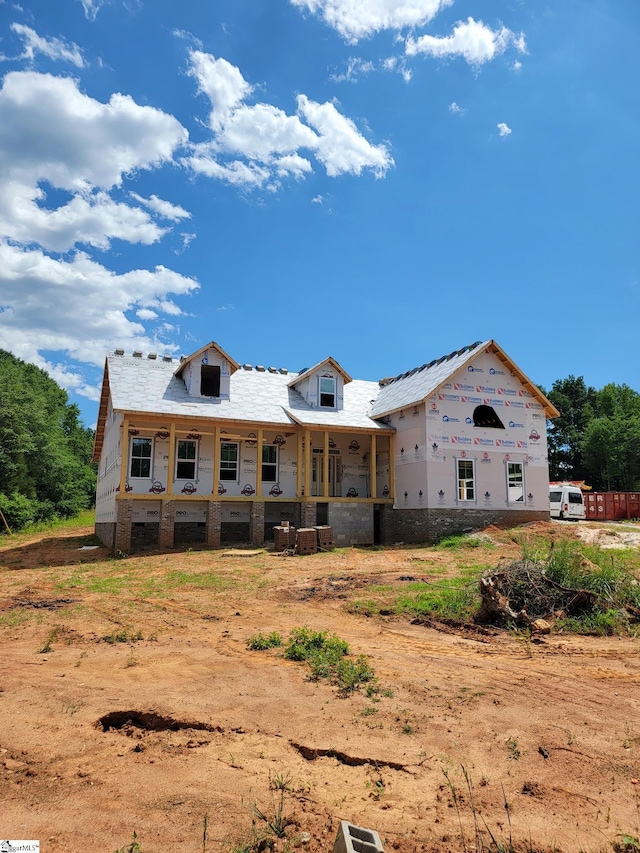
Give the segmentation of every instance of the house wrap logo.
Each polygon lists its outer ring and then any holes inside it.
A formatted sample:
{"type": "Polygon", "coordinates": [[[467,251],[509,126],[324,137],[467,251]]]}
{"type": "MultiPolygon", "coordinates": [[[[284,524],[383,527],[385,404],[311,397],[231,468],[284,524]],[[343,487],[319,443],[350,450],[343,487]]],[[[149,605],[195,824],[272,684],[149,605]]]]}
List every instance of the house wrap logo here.
{"type": "Polygon", "coordinates": [[[475,373],[475,372],[479,373],[483,373],[485,371],[481,368],[475,367],[471,365],[467,367],[468,372],[475,373]]]}
{"type": "Polygon", "coordinates": [[[505,388],[498,388],[498,393],[499,395],[510,396],[517,396],[517,392],[513,389],[505,388]]]}
{"type": "Polygon", "coordinates": [[[482,393],[487,394],[496,393],[496,388],[494,387],[482,385],[477,385],[475,389],[476,393],[482,393]]]}
{"type": "Polygon", "coordinates": [[[460,423],[459,418],[452,417],[447,415],[443,415],[442,420],[447,423],[460,423]]]}
{"type": "Polygon", "coordinates": [[[529,435],[529,440],[533,442],[537,442],[539,441],[541,436],[540,435],[537,430],[533,429],[532,429],[529,435]]]}
{"type": "Polygon", "coordinates": [[[492,375],[505,375],[505,371],[493,368],[490,368],[489,373],[492,375]]]}
{"type": "Polygon", "coordinates": [[[482,404],[482,398],[474,396],[461,396],[461,402],[463,403],[478,404],[482,404]]]}
{"type": "Polygon", "coordinates": [[[454,390],[459,391],[469,392],[473,393],[476,387],[472,384],[458,383],[454,383],[454,390]]]}
{"type": "Polygon", "coordinates": [[[509,421],[509,428],[524,428],[524,424],[513,422],[515,421],[509,421]]]}

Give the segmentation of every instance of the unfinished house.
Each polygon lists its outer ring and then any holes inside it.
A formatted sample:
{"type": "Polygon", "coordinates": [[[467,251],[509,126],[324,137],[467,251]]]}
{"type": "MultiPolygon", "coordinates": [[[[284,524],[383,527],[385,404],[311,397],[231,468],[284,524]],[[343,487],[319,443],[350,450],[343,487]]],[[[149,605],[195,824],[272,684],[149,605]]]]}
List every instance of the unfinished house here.
{"type": "Polygon", "coordinates": [[[392,378],[375,381],[355,380],[332,357],[296,374],[280,368],[238,363],[214,341],[179,362],[168,356],[117,351],[106,359],[94,454],[99,463],[96,509],[96,533],[107,546],[126,552],[144,547],[168,547],[199,543],[210,548],[233,543],[262,544],[283,519],[298,527],[330,524],[337,545],[434,541],[447,534],[480,528],[488,524],[512,525],[549,517],[546,419],[558,416],[554,407],[494,341],[478,342],[392,378]]]}

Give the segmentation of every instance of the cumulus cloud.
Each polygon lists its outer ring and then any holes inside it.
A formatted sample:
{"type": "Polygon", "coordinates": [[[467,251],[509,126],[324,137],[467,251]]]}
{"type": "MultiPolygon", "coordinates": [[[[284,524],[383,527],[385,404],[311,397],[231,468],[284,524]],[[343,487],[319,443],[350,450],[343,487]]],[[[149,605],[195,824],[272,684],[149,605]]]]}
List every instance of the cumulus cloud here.
{"type": "Polygon", "coordinates": [[[457,104],[456,102],[452,102],[449,106],[448,108],[449,112],[453,113],[454,114],[460,114],[464,113],[464,109],[457,104]]]}
{"type": "Polygon", "coordinates": [[[498,132],[501,137],[506,137],[512,133],[512,130],[506,123],[502,122],[497,124],[498,132]]]}
{"type": "Polygon", "coordinates": [[[525,51],[526,47],[523,35],[514,33],[504,26],[493,30],[482,22],[469,17],[466,22],[457,22],[450,36],[440,37],[424,35],[417,38],[409,37],[404,48],[408,56],[424,55],[434,57],[463,57],[470,65],[478,66],[493,59],[511,47],[521,52],[525,51]]]}
{"type": "Polygon", "coordinates": [[[452,5],[453,0],[368,0],[364,2],[360,0],[289,0],[294,6],[320,16],[326,24],[336,30],[343,38],[352,43],[384,30],[400,30],[424,25],[433,19],[443,8],[452,5]]]}
{"type": "Polygon", "coordinates": [[[245,102],[255,88],[245,80],[239,69],[226,61],[198,51],[191,51],[191,72],[197,81],[199,90],[209,98],[212,107],[208,123],[214,135],[210,141],[192,146],[191,155],[184,161],[196,172],[247,189],[263,188],[276,189],[280,180],[289,177],[300,179],[314,170],[307,153],[323,165],[330,176],[347,173],[358,175],[365,169],[371,169],[379,178],[394,164],[386,145],[373,145],[360,132],[352,120],[342,115],[332,103],[318,104],[301,94],[297,100],[297,110],[294,115],[268,103],[249,104],[245,102]]]}
{"type": "Polygon", "coordinates": [[[153,193],[148,199],[141,196],[134,192],[130,192],[130,196],[163,218],[176,222],[185,219],[191,218],[191,213],[183,208],[160,198],[153,193]]]}
{"type": "Polygon", "coordinates": [[[161,312],[178,316],[182,312],[169,297],[193,293],[199,286],[195,280],[160,266],[152,270],[137,269],[119,275],[91,259],[86,253],[77,252],[69,259],[54,259],[39,249],[28,249],[0,241],[0,285],[4,310],[0,317],[3,345],[22,358],[35,363],[42,363],[41,351],[60,352],[77,361],[100,366],[103,362],[105,351],[117,347],[153,349],[154,341],[139,320],[152,320],[161,312]],[[138,320],[132,319],[129,315],[137,311],[138,320]]]}
{"type": "Polygon", "coordinates": [[[36,53],[41,53],[51,59],[70,62],[79,68],[84,67],[85,63],[81,50],[75,43],[68,43],[62,39],[56,38],[47,39],[38,35],[35,30],[23,24],[13,23],[10,29],[24,39],[24,49],[20,58],[34,61],[36,53]]]}
{"type": "Polygon", "coordinates": [[[158,336],[163,336],[161,315],[180,316],[181,309],[172,298],[194,292],[198,282],[159,265],[153,270],[137,269],[117,275],[77,246],[107,249],[113,239],[150,245],[160,239],[167,230],[156,223],[155,215],[171,222],[189,218],[189,212],[154,195],[147,199],[134,193],[135,205],[114,197],[139,171],[157,169],[173,161],[174,152],[187,141],[187,133],[175,118],[153,107],[139,105],[129,96],[114,93],[106,104],[81,93],[76,80],[28,71],[7,73],[0,91],[0,294],[0,337],[3,347],[47,370],[62,386],[93,399],[96,392],[82,365],[101,365],[106,351],[117,346],[158,349],[158,336]],[[43,355],[44,351],[59,354],[59,362],[43,355]],[[159,324],[150,332],[143,323],[159,324]]]}

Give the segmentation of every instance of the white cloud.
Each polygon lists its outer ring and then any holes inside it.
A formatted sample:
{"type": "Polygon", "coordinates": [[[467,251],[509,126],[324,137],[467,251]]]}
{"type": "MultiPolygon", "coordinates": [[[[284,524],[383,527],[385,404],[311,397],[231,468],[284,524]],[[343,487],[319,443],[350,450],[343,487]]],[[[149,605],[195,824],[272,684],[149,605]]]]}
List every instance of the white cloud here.
{"type": "Polygon", "coordinates": [[[453,113],[454,114],[462,114],[466,111],[463,108],[459,106],[456,102],[452,102],[449,106],[448,108],[449,112],[453,113]]]}
{"type": "Polygon", "coordinates": [[[316,157],[325,167],[328,175],[333,177],[343,173],[360,174],[364,168],[372,169],[377,177],[382,177],[394,162],[385,145],[374,146],[361,135],[352,121],[338,112],[334,105],[330,103],[321,104],[310,100],[304,95],[299,95],[297,99],[298,103],[298,111],[304,118],[318,133],[316,157]]]}
{"type": "Polygon", "coordinates": [[[356,82],[360,77],[375,71],[375,66],[373,62],[357,57],[349,57],[347,61],[345,70],[341,73],[337,73],[330,75],[330,79],[336,82],[356,82]]]}
{"type": "Polygon", "coordinates": [[[478,66],[493,59],[511,46],[523,53],[526,48],[523,34],[516,35],[506,27],[493,30],[482,22],[469,17],[466,22],[457,22],[451,35],[446,37],[438,37],[430,35],[423,35],[416,39],[409,37],[406,42],[405,50],[408,56],[423,55],[435,57],[452,57],[461,56],[471,65],[478,66]]]}
{"type": "Polygon", "coordinates": [[[311,129],[303,124],[297,116],[289,116],[281,110],[271,105],[260,103],[253,106],[241,105],[232,114],[216,138],[216,144],[224,151],[236,154],[242,154],[250,159],[265,162],[274,154],[291,153],[302,147],[312,149],[316,147],[317,137],[311,129]]]}
{"type": "Polygon", "coordinates": [[[0,168],[29,183],[47,180],[56,187],[75,191],[96,187],[107,188],[121,185],[124,175],[137,170],[157,167],[171,160],[175,149],[187,141],[187,132],[174,117],[152,107],[138,105],[129,95],[113,94],[106,104],[81,93],[75,80],[29,71],[7,73],[0,94],[0,168]]]}
{"type": "MultiPolygon", "coordinates": [[[[152,107],[138,105],[130,96],[114,94],[106,105],[83,94],[75,80],[29,71],[7,73],[0,91],[0,235],[22,243],[36,242],[51,251],[65,251],[80,243],[106,249],[112,238],[148,244],[160,239],[165,232],[144,210],[113,200],[107,191],[119,186],[137,170],[156,168],[172,160],[173,152],[187,140],[187,133],[175,118],[152,107]],[[62,204],[48,208],[45,183],[72,196],[62,204]]],[[[176,215],[183,209],[170,207],[164,209],[176,215]]],[[[168,203],[158,199],[155,212],[168,203]]]]}
{"type": "Polygon", "coordinates": [[[166,230],[153,221],[156,215],[175,222],[190,217],[186,210],[156,197],[136,197],[148,210],[112,197],[141,170],[153,170],[173,161],[174,152],[187,141],[187,133],[174,117],[152,107],[138,105],[131,97],[114,93],[106,104],[83,94],[73,79],[25,71],[7,73],[0,91],[0,290],[3,306],[0,310],[0,338],[2,345],[24,359],[45,368],[62,386],[93,399],[96,392],[81,365],[101,365],[106,351],[115,347],[157,349],[157,337],[163,333],[161,315],[178,316],[183,312],[172,297],[188,295],[199,287],[196,281],[159,265],[153,270],[139,269],[117,274],[82,251],[74,251],[78,243],[106,250],[113,239],[149,244],[161,239],[166,230]],[[44,351],[60,354],[59,363],[42,355],[44,351]],[[63,258],[52,257],[46,252],[70,252],[63,258]],[[160,324],[149,332],[143,323],[160,324]]]}
{"type": "Polygon", "coordinates": [[[48,39],[40,36],[32,29],[24,24],[12,23],[10,29],[24,39],[24,49],[20,59],[34,60],[36,52],[41,53],[51,59],[70,62],[79,68],[84,67],[85,63],[80,48],[74,43],[69,44],[62,39],[56,38],[48,39]]]}
{"type": "Polygon", "coordinates": [[[502,122],[497,124],[498,132],[501,137],[506,137],[512,133],[512,130],[506,123],[502,122]]]}
{"type": "Polygon", "coordinates": [[[190,51],[189,56],[191,67],[189,72],[197,81],[199,90],[209,98],[212,108],[209,120],[211,128],[215,131],[220,129],[233,111],[241,102],[251,94],[253,86],[246,82],[238,68],[222,58],[217,59],[211,55],[200,51],[190,51]]]}
{"type": "Polygon", "coordinates": [[[79,0],[82,4],[87,19],[91,21],[95,21],[98,12],[100,8],[103,4],[104,0],[79,0]]]}
{"type": "Polygon", "coordinates": [[[163,218],[176,222],[185,219],[191,218],[191,213],[183,208],[164,200],[153,194],[149,198],[145,198],[131,191],[130,196],[163,218]]]}
{"type": "Polygon", "coordinates": [[[324,198],[323,196],[319,194],[312,199],[312,203],[323,205],[324,203],[324,198]]]}
{"type": "Polygon", "coordinates": [[[359,132],[354,122],[340,114],[332,103],[318,104],[301,95],[297,99],[297,114],[291,115],[269,103],[246,104],[245,100],[254,90],[237,68],[226,61],[198,51],[191,51],[190,56],[192,64],[190,73],[197,79],[200,91],[209,97],[212,107],[208,122],[214,134],[210,141],[193,145],[190,156],[183,161],[196,172],[247,189],[264,188],[274,191],[286,177],[302,178],[314,170],[310,159],[301,153],[308,151],[323,165],[330,176],[346,173],[360,175],[364,169],[370,169],[380,178],[393,163],[386,145],[373,145],[359,132]]]}
{"type": "Polygon", "coordinates": [[[290,0],[293,5],[299,8],[321,16],[327,25],[336,30],[343,38],[352,43],[384,30],[400,30],[420,26],[429,22],[444,8],[451,5],[454,0],[365,0],[290,0]]]}
{"type": "Polygon", "coordinates": [[[222,311],[235,310],[235,306],[232,304],[227,304],[225,305],[219,306],[217,310],[222,311]]]}
{"type": "Polygon", "coordinates": [[[511,66],[511,70],[515,72],[519,72],[522,68],[522,64],[519,60],[515,60],[512,64],[511,66]]]}
{"type": "MultiPolygon", "coordinates": [[[[140,320],[153,320],[160,312],[176,316],[182,313],[169,296],[193,293],[199,286],[196,281],[161,266],[151,270],[138,269],[117,275],[81,251],[65,260],[51,258],[39,249],[29,250],[0,241],[0,289],[4,310],[0,315],[0,328],[3,345],[20,357],[37,364],[43,364],[42,350],[58,352],[85,364],[102,365],[106,351],[115,347],[154,349],[154,338],[147,333],[140,320]],[[138,321],[127,316],[136,312],[138,321]]],[[[82,373],[76,372],[61,379],[63,385],[82,393],[82,373]]]]}

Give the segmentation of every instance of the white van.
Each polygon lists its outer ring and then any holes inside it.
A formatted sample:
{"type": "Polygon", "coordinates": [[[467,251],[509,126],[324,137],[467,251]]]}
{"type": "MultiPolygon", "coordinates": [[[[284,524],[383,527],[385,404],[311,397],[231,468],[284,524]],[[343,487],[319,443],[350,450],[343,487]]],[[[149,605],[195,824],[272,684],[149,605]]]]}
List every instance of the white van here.
{"type": "Polygon", "coordinates": [[[585,518],[586,514],[582,492],[578,487],[567,484],[555,484],[549,486],[550,514],[552,518],[567,519],[571,519],[576,520],[585,518]]]}

